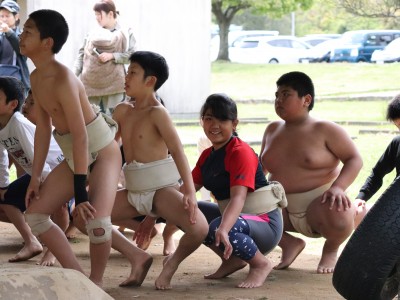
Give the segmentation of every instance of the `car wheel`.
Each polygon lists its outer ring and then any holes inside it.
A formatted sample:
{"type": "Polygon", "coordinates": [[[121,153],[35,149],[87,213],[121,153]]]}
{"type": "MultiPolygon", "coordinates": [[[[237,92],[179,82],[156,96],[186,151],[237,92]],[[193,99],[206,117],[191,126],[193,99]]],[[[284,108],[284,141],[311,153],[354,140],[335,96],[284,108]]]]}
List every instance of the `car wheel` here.
{"type": "Polygon", "coordinates": [[[332,280],[335,288],[343,297],[349,300],[384,299],[393,299],[398,292],[399,284],[400,265],[398,265],[400,257],[400,175],[386,190],[372,207],[360,225],[355,231],[344,248],[340,256],[336,265],[332,280]]]}
{"type": "Polygon", "coordinates": [[[269,64],[278,64],[279,62],[277,59],[273,58],[271,60],[270,58],[269,64]]]}

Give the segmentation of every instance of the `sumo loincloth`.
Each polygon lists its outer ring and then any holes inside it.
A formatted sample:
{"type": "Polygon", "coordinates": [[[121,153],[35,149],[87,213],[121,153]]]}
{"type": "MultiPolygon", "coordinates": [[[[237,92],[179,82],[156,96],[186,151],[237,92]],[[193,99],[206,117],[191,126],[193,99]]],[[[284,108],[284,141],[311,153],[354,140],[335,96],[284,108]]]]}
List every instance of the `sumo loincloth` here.
{"type": "Polygon", "coordinates": [[[307,221],[306,214],[308,207],[315,199],[319,197],[332,186],[333,181],[319,187],[309,191],[300,193],[295,193],[287,194],[288,204],[287,209],[289,218],[292,224],[296,231],[308,237],[322,237],[319,233],[314,231],[308,223],[307,221]]]}
{"type": "MultiPolygon", "coordinates": [[[[86,127],[88,138],[88,168],[96,159],[99,151],[108,145],[114,140],[116,131],[117,131],[118,127],[117,123],[111,118],[105,114],[99,113],[95,119],[90,123],[86,125],[86,127]]],[[[53,135],[58,144],[63,152],[65,159],[72,171],[74,171],[73,151],[72,138],[71,133],[60,135],[54,129],[53,135]]]]}
{"type": "Polygon", "coordinates": [[[128,202],[133,206],[134,206],[139,213],[145,215],[156,216],[153,211],[153,199],[156,191],[165,187],[178,185],[178,183],[180,176],[173,158],[169,156],[168,158],[148,163],[141,163],[134,161],[123,166],[126,183],[126,188],[128,191],[128,202]]]}

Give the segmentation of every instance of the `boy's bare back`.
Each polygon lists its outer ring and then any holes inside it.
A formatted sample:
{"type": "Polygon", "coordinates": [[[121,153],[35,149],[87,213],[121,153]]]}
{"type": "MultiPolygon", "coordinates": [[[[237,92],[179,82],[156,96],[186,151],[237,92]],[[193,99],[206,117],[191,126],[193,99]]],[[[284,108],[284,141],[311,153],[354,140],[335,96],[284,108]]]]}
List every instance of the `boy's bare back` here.
{"type": "Polygon", "coordinates": [[[113,117],[119,125],[124,151],[125,158],[128,163],[134,161],[145,163],[165,159],[168,155],[169,146],[173,149],[175,148],[177,136],[176,131],[166,109],[154,98],[136,105],[130,102],[125,102],[118,105],[115,110],[113,117]]]}

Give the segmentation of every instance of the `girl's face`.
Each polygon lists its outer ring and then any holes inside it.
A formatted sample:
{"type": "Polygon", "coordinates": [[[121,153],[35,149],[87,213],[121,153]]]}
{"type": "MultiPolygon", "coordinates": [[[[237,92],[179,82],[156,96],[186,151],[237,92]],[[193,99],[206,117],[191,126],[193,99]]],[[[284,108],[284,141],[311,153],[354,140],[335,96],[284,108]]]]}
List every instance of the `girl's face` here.
{"type": "Polygon", "coordinates": [[[232,135],[235,130],[236,132],[236,127],[238,123],[238,120],[233,121],[231,120],[219,120],[213,116],[211,110],[207,110],[201,120],[202,125],[204,132],[209,140],[212,142],[214,149],[218,149],[224,146],[228,142],[232,135]]]}
{"type": "Polygon", "coordinates": [[[17,14],[15,15],[6,9],[5,8],[1,8],[3,9],[0,9],[0,24],[3,23],[7,24],[8,27],[14,29],[16,26],[16,22],[17,22],[19,18],[19,14],[17,14]]]}
{"type": "Polygon", "coordinates": [[[113,12],[109,11],[111,12],[107,13],[103,11],[97,12],[99,11],[95,11],[95,14],[96,20],[100,26],[107,29],[111,29],[114,28],[116,20],[114,17],[114,16],[113,12]]]}
{"type": "Polygon", "coordinates": [[[34,124],[36,124],[36,117],[34,101],[32,94],[28,94],[28,95],[23,105],[22,106],[22,112],[25,117],[34,124]]]}

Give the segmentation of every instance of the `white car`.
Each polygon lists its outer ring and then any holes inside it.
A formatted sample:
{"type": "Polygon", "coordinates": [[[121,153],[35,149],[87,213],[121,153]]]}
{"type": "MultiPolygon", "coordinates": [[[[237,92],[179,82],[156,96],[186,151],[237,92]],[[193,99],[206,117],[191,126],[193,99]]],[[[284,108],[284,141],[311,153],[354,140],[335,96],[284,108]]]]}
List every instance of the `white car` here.
{"type": "Polygon", "coordinates": [[[375,50],[372,54],[371,58],[371,62],[381,63],[400,62],[400,38],[397,38],[391,42],[382,50],[375,50]]]}
{"type": "Polygon", "coordinates": [[[342,44],[342,39],[330,39],[328,40],[323,42],[315,46],[311,49],[309,51],[307,54],[308,56],[300,58],[300,62],[306,63],[309,62],[330,62],[330,54],[332,50],[333,49],[338,45],[342,44]]]}
{"type": "Polygon", "coordinates": [[[245,63],[281,63],[285,64],[298,63],[301,57],[307,57],[308,50],[313,47],[308,44],[293,36],[275,36],[271,37],[255,37],[243,39],[229,48],[229,57],[232,62],[245,63]]]}
{"type": "MultiPolygon", "coordinates": [[[[257,30],[237,30],[235,31],[230,31],[228,35],[228,46],[230,47],[238,43],[243,39],[248,37],[271,36],[277,36],[279,33],[279,31],[257,30]]],[[[219,35],[215,35],[211,40],[210,45],[211,49],[210,50],[210,57],[211,61],[215,61],[217,58],[219,50],[220,42],[220,37],[219,35]]]]}

